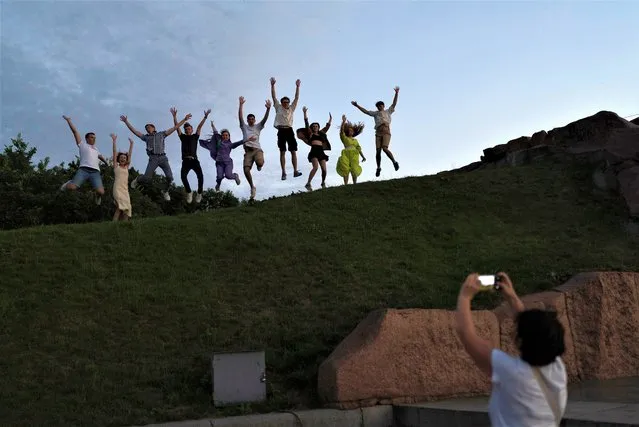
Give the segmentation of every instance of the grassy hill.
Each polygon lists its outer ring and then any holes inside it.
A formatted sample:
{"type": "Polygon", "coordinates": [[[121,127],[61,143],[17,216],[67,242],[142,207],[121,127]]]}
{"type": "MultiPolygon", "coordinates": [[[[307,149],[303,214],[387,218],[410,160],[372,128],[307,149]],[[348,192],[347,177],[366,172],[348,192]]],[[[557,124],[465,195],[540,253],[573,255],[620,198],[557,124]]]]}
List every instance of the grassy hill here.
{"type": "MultiPolygon", "coordinates": [[[[117,426],[316,405],[316,367],[369,311],[382,307],[453,308],[459,286],[467,272],[509,271],[520,294],[551,288],[576,272],[588,270],[639,270],[638,244],[623,232],[623,203],[612,195],[593,195],[589,172],[581,167],[546,163],[539,165],[358,184],[262,202],[254,206],[220,210],[213,213],[132,221],[25,229],[0,233],[0,424],[16,426],[117,426]],[[216,410],[211,405],[210,355],[217,350],[266,349],[270,396],[267,404],[216,410]]],[[[489,308],[497,302],[484,294],[480,304],[489,308]]]]}

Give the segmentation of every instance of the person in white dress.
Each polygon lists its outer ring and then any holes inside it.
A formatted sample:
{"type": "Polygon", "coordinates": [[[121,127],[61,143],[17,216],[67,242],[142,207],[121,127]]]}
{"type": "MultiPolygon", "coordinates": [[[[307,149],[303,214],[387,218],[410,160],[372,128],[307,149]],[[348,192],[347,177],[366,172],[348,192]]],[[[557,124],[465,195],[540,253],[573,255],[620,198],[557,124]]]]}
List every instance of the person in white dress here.
{"type": "Polygon", "coordinates": [[[118,152],[116,143],[117,137],[115,134],[111,134],[113,149],[113,164],[114,172],[113,199],[116,206],[115,212],[113,217],[113,221],[124,220],[129,220],[132,215],[132,209],[128,187],[129,169],[130,168],[133,145],[133,140],[129,138],[130,143],[128,152],[118,152]]]}
{"type": "Polygon", "coordinates": [[[516,294],[511,281],[506,273],[497,273],[495,284],[490,286],[482,285],[477,274],[473,273],[468,276],[462,286],[458,298],[456,317],[456,326],[458,335],[465,349],[479,369],[491,378],[492,385],[488,411],[492,427],[558,427],[565,411],[567,400],[567,376],[565,366],[561,356],[565,352],[564,329],[555,311],[536,309],[526,309],[516,294]],[[473,323],[471,312],[471,300],[482,289],[497,289],[508,302],[515,316],[516,340],[520,354],[516,357],[493,347],[492,343],[478,336],[473,323]]]}

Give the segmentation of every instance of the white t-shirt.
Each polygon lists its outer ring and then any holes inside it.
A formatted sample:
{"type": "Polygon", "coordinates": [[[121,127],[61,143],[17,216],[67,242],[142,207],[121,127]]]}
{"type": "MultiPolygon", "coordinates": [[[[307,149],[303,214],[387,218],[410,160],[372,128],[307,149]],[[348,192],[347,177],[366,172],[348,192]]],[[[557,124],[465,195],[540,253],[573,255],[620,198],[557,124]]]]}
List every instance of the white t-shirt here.
{"type": "MultiPolygon", "coordinates": [[[[492,388],[489,405],[489,414],[492,427],[556,427],[554,414],[545,397],[543,390],[539,385],[529,364],[500,350],[494,349],[491,354],[492,364],[492,388]]],[[[565,410],[567,399],[567,376],[565,366],[561,358],[557,357],[553,363],[539,368],[542,378],[546,383],[551,398],[557,402],[562,416],[565,410]]]]}
{"type": "Polygon", "coordinates": [[[277,128],[281,126],[288,127],[293,127],[293,116],[296,106],[295,101],[290,104],[288,109],[283,108],[279,101],[275,101],[274,106],[276,114],[273,126],[277,128]]]}
{"type": "Polygon", "coordinates": [[[369,110],[368,113],[374,117],[375,123],[375,128],[377,128],[383,124],[390,125],[392,119],[391,115],[393,114],[395,110],[393,106],[389,108],[381,111],[377,110],[369,110]]]}
{"type": "Polygon", "coordinates": [[[98,157],[101,154],[95,145],[90,145],[83,141],[78,146],[80,158],[80,167],[86,167],[98,170],[100,169],[99,165],[100,161],[98,157]]]}
{"type": "Polygon", "coordinates": [[[258,149],[261,149],[259,139],[261,131],[265,126],[260,122],[256,122],[253,126],[249,126],[244,122],[241,126],[241,130],[243,135],[243,139],[245,140],[254,135],[257,139],[254,141],[250,141],[244,144],[246,147],[250,147],[258,149]]]}

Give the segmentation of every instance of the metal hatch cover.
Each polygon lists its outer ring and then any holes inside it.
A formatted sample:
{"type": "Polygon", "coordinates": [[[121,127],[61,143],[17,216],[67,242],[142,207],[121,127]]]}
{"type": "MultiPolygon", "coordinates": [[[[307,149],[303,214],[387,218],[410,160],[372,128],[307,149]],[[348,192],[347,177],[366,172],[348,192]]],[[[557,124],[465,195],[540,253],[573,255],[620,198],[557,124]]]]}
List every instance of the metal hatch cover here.
{"type": "Polygon", "coordinates": [[[212,384],[213,402],[214,406],[225,406],[244,403],[259,402],[266,400],[265,351],[244,351],[242,352],[226,352],[214,353],[212,359],[212,384]]]}

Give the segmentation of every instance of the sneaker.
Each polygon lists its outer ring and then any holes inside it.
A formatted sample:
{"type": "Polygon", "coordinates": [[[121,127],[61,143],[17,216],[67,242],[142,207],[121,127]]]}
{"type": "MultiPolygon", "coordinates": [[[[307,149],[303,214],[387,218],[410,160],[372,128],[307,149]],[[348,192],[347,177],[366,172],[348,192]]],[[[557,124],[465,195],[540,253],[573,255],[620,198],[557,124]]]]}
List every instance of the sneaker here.
{"type": "Polygon", "coordinates": [[[394,167],[396,171],[399,169],[399,164],[398,162],[394,162],[394,167]]]}
{"type": "Polygon", "coordinates": [[[138,186],[138,178],[136,177],[131,183],[130,185],[132,189],[136,189],[138,186]]]}
{"type": "Polygon", "coordinates": [[[310,183],[307,183],[305,186],[305,187],[308,191],[312,191],[312,187],[310,183]]]}
{"type": "Polygon", "coordinates": [[[215,191],[218,192],[220,191],[220,183],[218,183],[215,187],[215,191]]]}
{"type": "Polygon", "coordinates": [[[381,168],[377,168],[376,173],[376,177],[379,177],[381,172],[381,168]]]}
{"type": "Polygon", "coordinates": [[[256,194],[256,189],[255,187],[251,187],[250,195],[250,199],[254,199],[256,194]]]}
{"type": "Polygon", "coordinates": [[[68,185],[71,181],[70,180],[62,184],[59,190],[61,191],[65,191],[66,189],[67,183],[68,185]]]}
{"type": "Polygon", "coordinates": [[[193,194],[192,192],[188,192],[187,194],[186,192],[186,203],[189,204],[191,203],[193,198],[193,194]]]}
{"type": "Polygon", "coordinates": [[[281,177],[282,182],[283,181],[287,179],[287,177],[286,173],[283,173],[281,177]]]}
{"type": "Polygon", "coordinates": [[[170,201],[171,199],[170,195],[168,191],[166,191],[162,192],[165,202],[166,201],[170,201]]]}
{"type": "Polygon", "coordinates": [[[236,172],[234,175],[234,178],[237,185],[240,185],[241,181],[239,176],[236,172]]]}
{"type": "Polygon", "coordinates": [[[197,193],[195,198],[195,202],[198,203],[200,203],[202,199],[202,193],[197,193]]]}
{"type": "Polygon", "coordinates": [[[299,171],[295,171],[294,173],[294,177],[298,177],[304,175],[299,171]]]}
{"type": "Polygon", "coordinates": [[[100,195],[96,194],[95,199],[96,206],[97,205],[101,205],[102,199],[102,197],[100,195]]]}
{"type": "Polygon", "coordinates": [[[322,183],[321,186],[321,188],[325,189],[326,188],[326,184],[324,183],[322,183]]]}

